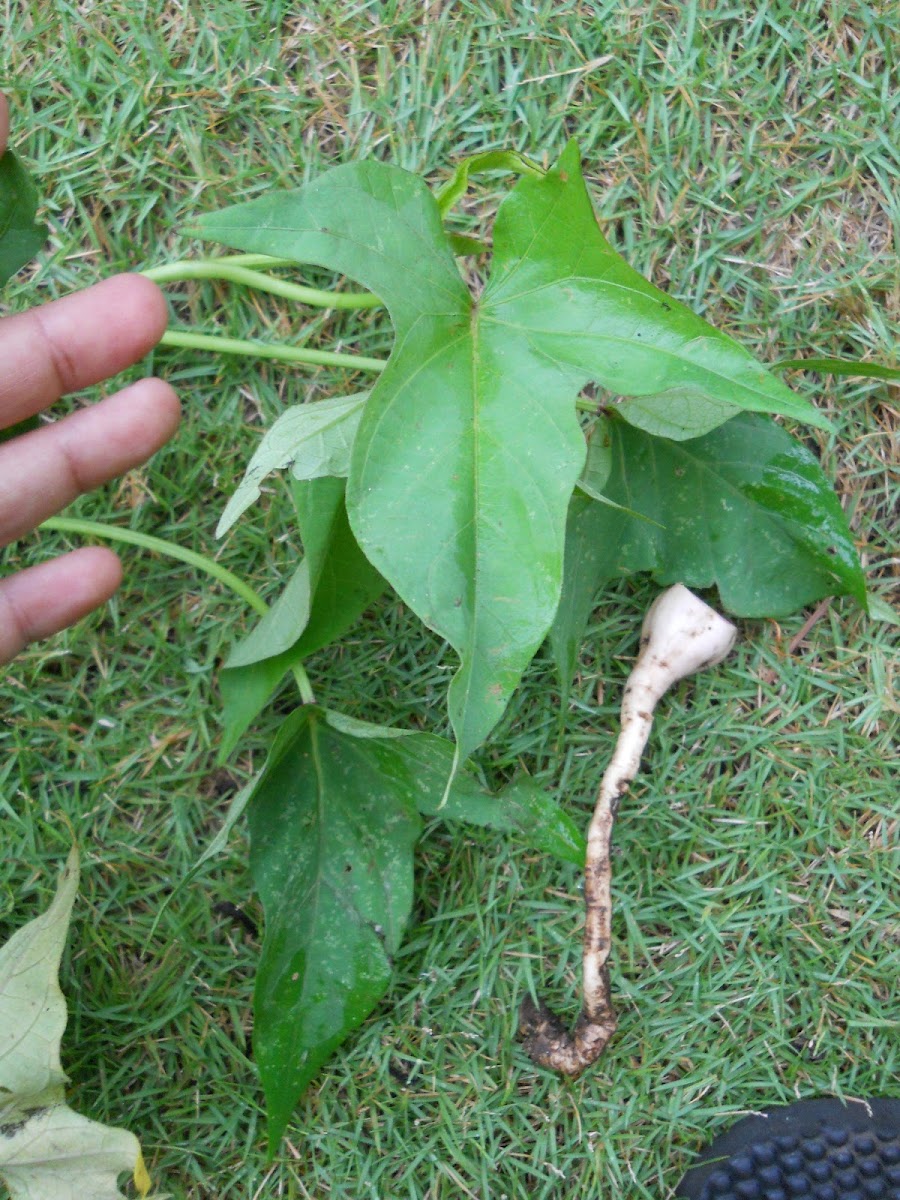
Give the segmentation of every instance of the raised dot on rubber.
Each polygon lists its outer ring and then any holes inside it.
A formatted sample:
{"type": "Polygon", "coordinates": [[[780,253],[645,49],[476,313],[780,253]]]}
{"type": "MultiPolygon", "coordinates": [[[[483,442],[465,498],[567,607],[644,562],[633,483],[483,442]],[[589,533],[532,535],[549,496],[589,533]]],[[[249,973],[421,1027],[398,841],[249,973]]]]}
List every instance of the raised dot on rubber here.
{"type": "Polygon", "coordinates": [[[753,1179],[745,1179],[737,1182],[734,1188],[734,1195],[740,1200],[763,1200],[763,1193],[762,1189],[757,1181],[753,1179]]]}
{"type": "Polygon", "coordinates": [[[747,1179],[753,1176],[755,1169],[754,1163],[750,1154],[744,1153],[734,1154],[728,1164],[729,1169],[732,1175],[742,1179],[747,1179]]]}
{"type": "Polygon", "coordinates": [[[877,1159],[873,1158],[866,1158],[857,1161],[856,1168],[863,1178],[873,1178],[880,1175],[882,1170],[881,1165],[877,1159]]]}
{"type": "Polygon", "coordinates": [[[834,1179],[838,1186],[847,1190],[856,1187],[860,1181],[857,1171],[853,1167],[836,1172],[834,1179]]]}
{"type": "Polygon", "coordinates": [[[785,1187],[789,1195],[793,1197],[808,1197],[812,1195],[812,1187],[806,1176],[801,1174],[794,1174],[788,1176],[785,1180],[785,1187]]]}
{"type": "Polygon", "coordinates": [[[862,1189],[864,1194],[868,1200],[887,1200],[888,1196],[887,1184],[883,1178],[880,1177],[876,1179],[865,1180],[862,1189]]]}
{"type": "Polygon", "coordinates": [[[775,1150],[770,1142],[761,1142],[754,1144],[751,1148],[751,1152],[755,1161],[763,1165],[768,1165],[774,1163],[776,1157],[775,1150]]]}
{"type": "Polygon", "coordinates": [[[759,1168],[758,1177],[766,1186],[774,1187],[782,1183],[784,1175],[780,1167],[776,1163],[759,1168]]]}
{"type": "Polygon", "coordinates": [[[723,1170],[719,1169],[711,1173],[706,1182],[705,1191],[714,1196],[724,1196],[730,1193],[732,1188],[732,1180],[730,1174],[723,1170]]]}

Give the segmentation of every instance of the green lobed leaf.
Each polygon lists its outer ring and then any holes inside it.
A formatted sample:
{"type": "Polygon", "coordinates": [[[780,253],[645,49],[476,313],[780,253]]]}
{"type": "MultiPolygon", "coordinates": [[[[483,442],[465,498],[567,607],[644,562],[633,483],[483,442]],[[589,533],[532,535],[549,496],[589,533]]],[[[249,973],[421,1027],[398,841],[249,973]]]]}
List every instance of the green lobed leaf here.
{"type": "Polygon", "coordinates": [[[285,677],[302,658],[289,649],[281,654],[239,667],[222,669],[219,675],[219,686],[222,706],[221,719],[222,728],[216,763],[223,764],[232,753],[245,732],[275,694],[285,677]]]}
{"type": "Polygon", "coordinates": [[[587,456],[582,473],[577,482],[577,489],[594,500],[635,516],[633,511],[610,500],[603,490],[610,473],[612,464],[608,441],[604,434],[605,426],[601,421],[587,441],[587,456]]]}
{"type": "Polygon", "coordinates": [[[624,419],[660,436],[681,439],[703,434],[742,410],[776,413],[829,429],[829,421],[758,362],[745,348],[644,279],[611,246],[600,231],[581,174],[577,145],[570,141],[556,167],[542,179],[524,178],[500,207],[495,224],[493,270],[483,298],[485,314],[525,339],[530,349],[577,373],[580,388],[590,381],[629,399],[618,407],[624,419]]]}
{"type": "Polygon", "coordinates": [[[525,850],[537,850],[578,866],[583,866],[588,844],[583,835],[567,812],[533,780],[524,777],[513,781],[496,797],[459,795],[454,789],[444,807],[433,814],[510,833],[525,850]]]}
{"type": "Polygon", "coordinates": [[[36,222],[37,192],[27,172],[18,157],[8,149],[0,158],[0,287],[41,250],[46,240],[45,226],[36,222]]]}
{"type": "Polygon", "coordinates": [[[272,765],[267,765],[248,805],[251,840],[250,869],[265,908],[265,935],[254,992],[254,1050],[268,1104],[270,1147],[274,1150],[300,1094],[333,1051],[369,1014],[387,990],[393,962],[412,905],[413,849],[421,824],[414,803],[415,787],[400,769],[387,741],[350,737],[327,724],[319,710],[311,705],[292,714],[285,723],[281,750],[272,765]]]}
{"type": "Polygon", "coordinates": [[[291,669],[347,631],[384,588],[384,582],[360,550],[347,521],[343,479],[324,477],[308,481],[294,481],[292,488],[305,556],[270,611],[232,652],[219,676],[223,708],[223,730],[218,759],[223,762],[291,669]]]}
{"type": "Polygon", "coordinates": [[[254,664],[266,659],[279,656],[290,650],[308,625],[312,590],[308,557],[305,556],[268,612],[231,652],[225,664],[225,669],[232,670],[254,664]]]}
{"type": "Polygon", "coordinates": [[[349,471],[350,452],[368,394],[367,390],[347,397],[337,397],[293,406],[284,411],[265,434],[250,461],[240,485],[230,499],[217,526],[216,536],[220,538],[259,497],[261,480],[274,471],[289,467],[294,478],[306,481],[324,476],[346,477],[349,471]]]}
{"type": "Polygon", "coordinates": [[[65,1104],[65,1078],[60,1061],[60,1045],[67,1019],[66,1004],[57,977],[79,882],[79,853],[72,849],[50,907],[15,933],[0,950],[0,1175],[14,1200],[123,1200],[116,1181],[121,1173],[130,1172],[141,1195],[146,1195],[150,1185],[137,1139],[125,1130],[106,1126],[78,1114],[65,1104]]]}
{"type": "Polygon", "coordinates": [[[292,481],[290,488],[298,519],[298,524],[307,556],[315,567],[315,586],[309,621],[299,648],[305,657],[331,643],[355,622],[361,614],[385,589],[385,581],[363,553],[349,524],[345,502],[345,481],[341,479],[318,479],[309,481],[292,481]]]}
{"type": "Polygon", "coordinates": [[[605,494],[650,520],[629,517],[582,497],[574,497],[569,514],[566,573],[562,599],[550,638],[560,676],[568,682],[597,590],[604,581],[647,570],[664,586],[680,581],[692,588],[717,587],[723,607],[731,614],[749,617],[784,615],[826,595],[850,595],[866,606],[864,575],[841,506],[813,454],[771,419],[746,412],[701,438],[678,443],[653,437],[617,419],[606,425],[613,463],[605,494]]]}
{"type": "Polygon", "coordinates": [[[608,528],[604,531],[597,528],[594,513],[600,504],[578,490],[573,496],[569,506],[566,541],[565,566],[560,601],[548,638],[561,689],[560,702],[563,707],[568,703],[569,691],[598,589],[615,574],[626,574],[651,568],[649,553],[643,561],[629,558],[627,568],[614,573],[610,567],[611,546],[616,544],[623,519],[612,510],[608,528]],[[632,561],[642,565],[631,566],[632,561]]]}
{"type": "Polygon", "coordinates": [[[254,1046],[268,1105],[271,1147],[275,1146],[299,1096],[334,1050],[367,1016],[387,989],[391,968],[411,906],[412,849],[421,829],[419,813],[518,833],[523,844],[583,866],[585,842],[570,818],[530,780],[517,781],[498,797],[489,796],[470,772],[462,770],[445,789],[456,747],[449,740],[434,735],[377,726],[311,705],[294,711],[281,726],[259,777],[231,806],[228,829],[246,805],[251,833],[250,869],[265,908],[266,929],[254,1000],[254,1046]]]}
{"type": "Polygon", "coordinates": [[[448,233],[448,240],[454,255],[462,257],[467,256],[480,255],[490,251],[490,246],[476,238],[460,234],[448,233]]]}
{"type": "Polygon", "coordinates": [[[610,247],[597,227],[580,171],[577,147],[570,143],[556,167],[541,178],[525,177],[504,201],[495,220],[492,274],[478,300],[463,285],[434,198],[422,181],[396,168],[371,162],[336,168],[299,191],[270,195],[204,218],[199,233],[237,248],[317,264],[348,274],[383,299],[397,333],[394,350],[365,407],[353,448],[346,494],[350,523],[367,557],[425,623],[449,641],[460,656],[460,668],[450,684],[449,710],[462,761],[491,731],[551,623],[559,603],[568,502],[584,463],[585,447],[573,406],[577,393],[590,380],[631,398],[620,407],[627,420],[670,437],[690,437],[714,427],[742,408],[763,409],[826,425],[816,411],[763,369],[746,351],[637,275],[610,247]]]}
{"type": "Polygon", "coordinates": [[[515,840],[524,847],[543,851],[579,866],[584,865],[586,842],[573,820],[544,790],[527,777],[515,780],[497,795],[492,795],[481,785],[472,772],[464,768],[456,773],[448,790],[445,785],[454,761],[455,747],[449,740],[435,735],[372,725],[329,710],[324,717],[334,728],[356,737],[389,739],[417,787],[415,802],[420,814],[449,821],[456,820],[517,835],[515,840]]]}
{"type": "Polygon", "coordinates": [[[586,839],[573,820],[545,790],[528,777],[524,776],[513,781],[498,794],[496,802],[510,828],[516,830],[521,844],[571,863],[578,867],[584,867],[586,855],[586,839]]]}

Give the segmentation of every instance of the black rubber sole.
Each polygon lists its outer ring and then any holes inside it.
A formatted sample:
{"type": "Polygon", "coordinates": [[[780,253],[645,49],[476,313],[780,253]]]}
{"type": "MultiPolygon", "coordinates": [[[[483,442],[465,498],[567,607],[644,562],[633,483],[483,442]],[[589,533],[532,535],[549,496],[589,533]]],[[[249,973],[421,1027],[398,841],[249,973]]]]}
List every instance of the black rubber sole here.
{"type": "Polygon", "coordinates": [[[675,1195],[693,1200],[900,1200],[900,1099],[877,1099],[845,1105],[834,1097],[800,1101],[744,1118],[705,1149],[677,1187],[675,1195]]]}

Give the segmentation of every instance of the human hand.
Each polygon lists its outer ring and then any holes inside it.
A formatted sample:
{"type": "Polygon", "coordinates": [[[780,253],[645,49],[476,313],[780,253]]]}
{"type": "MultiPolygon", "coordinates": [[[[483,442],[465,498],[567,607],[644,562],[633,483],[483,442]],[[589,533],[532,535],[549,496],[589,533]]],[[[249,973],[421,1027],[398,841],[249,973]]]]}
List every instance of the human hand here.
{"type": "MultiPolygon", "coordinates": [[[[138,275],[117,275],[75,294],[0,321],[0,429],[14,425],[57,401],[63,394],[101,382],[142,358],[160,339],[168,321],[164,298],[156,285],[138,275]]],[[[0,547],[20,537],[86,491],[143,462],[171,437],[179,421],[179,405],[173,389],[159,379],[147,378],[71,415],[0,444],[0,547]]],[[[109,598],[121,582],[121,565],[112,550],[87,546],[0,580],[0,663],[8,661],[28,643],[66,627],[109,598]]],[[[0,93],[0,155],[6,149],[9,109],[0,93]]]]}

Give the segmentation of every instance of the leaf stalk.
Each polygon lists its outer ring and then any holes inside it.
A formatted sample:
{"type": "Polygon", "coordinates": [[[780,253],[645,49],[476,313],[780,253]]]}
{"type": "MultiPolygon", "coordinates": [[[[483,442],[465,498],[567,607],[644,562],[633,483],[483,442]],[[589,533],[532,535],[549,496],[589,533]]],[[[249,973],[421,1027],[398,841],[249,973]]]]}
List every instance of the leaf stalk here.
{"type": "Polygon", "coordinates": [[[176,348],[198,349],[247,357],[267,359],[312,365],[343,367],[364,371],[381,372],[386,364],[386,360],[337,352],[311,350],[302,348],[181,330],[167,330],[158,344],[176,348]]]}
{"type": "MultiPolygon", "coordinates": [[[[43,522],[38,528],[48,532],[70,533],[128,544],[183,562],[209,575],[242,599],[261,616],[267,615],[269,607],[259,594],[242,579],[207,556],[180,546],[164,539],[120,527],[78,518],[52,517],[43,522]]],[[[303,704],[315,704],[315,696],[307,673],[302,664],[297,663],[291,669],[303,704]]]]}
{"type": "Polygon", "coordinates": [[[160,538],[120,527],[78,518],[52,517],[42,523],[38,529],[48,532],[70,533],[128,544],[183,562],[201,571],[215,579],[241,598],[260,615],[267,615],[269,607],[259,594],[242,579],[209,557],[160,538]]]}
{"type": "MultiPolygon", "coordinates": [[[[338,292],[313,288],[268,275],[245,264],[247,260],[257,262],[261,256],[237,256],[233,259],[224,256],[209,259],[181,260],[151,268],[140,272],[145,277],[159,284],[196,279],[216,279],[239,284],[256,290],[270,293],[309,306],[329,309],[362,310],[383,307],[381,300],[371,292],[338,292]]],[[[287,260],[271,260],[277,265],[282,265],[287,260]]]]}

